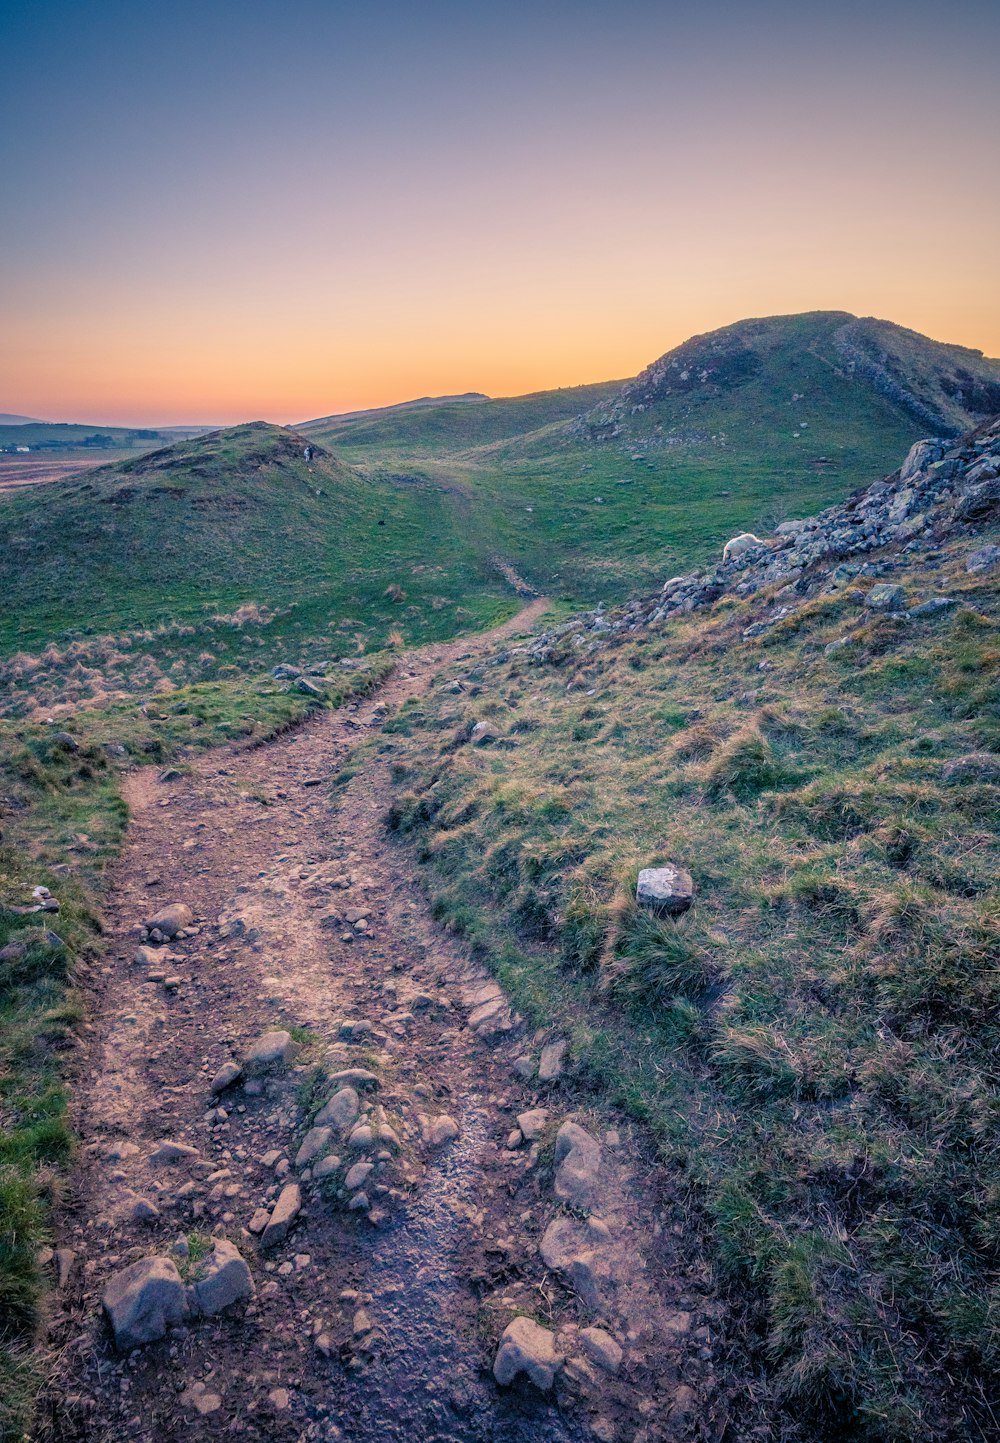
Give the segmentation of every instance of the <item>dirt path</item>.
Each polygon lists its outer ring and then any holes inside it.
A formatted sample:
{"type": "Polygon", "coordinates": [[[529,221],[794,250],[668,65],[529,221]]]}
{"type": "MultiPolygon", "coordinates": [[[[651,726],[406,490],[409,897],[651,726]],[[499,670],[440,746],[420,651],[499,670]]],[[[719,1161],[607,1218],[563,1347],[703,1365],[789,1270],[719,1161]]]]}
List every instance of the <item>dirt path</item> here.
{"type": "Polygon", "coordinates": [[[551,1136],[569,1115],[598,1131],[560,1080],[543,1086],[527,1064],[549,1038],[527,1036],[496,987],[434,923],[403,851],[384,835],[390,778],[376,751],[332,798],[329,781],[393,706],[428,689],[439,670],[530,624],[545,606],[538,601],[489,638],[438,645],[408,655],[378,696],[354,708],[327,713],[261,749],[213,753],[168,782],[147,771],[129,778],[130,830],[113,882],[100,1013],[78,1125],[85,1144],[64,1231],[66,1283],[51,1331],[61,1358],[46,1427],[53,1438],[162,1443],[234,1433],[252,1440],[423,1440],[452,1443],[717,1437],[700,1402],[712,1392],[709,1331],[691,1311],[691,1280],[678,1266],[637,1151],[615,1133],[603,1136],[600,1194],[589,1225],[553,1197],[551,1136]],[[99,1309],[107,1279],[139,1257],[173,1256],[186,1274],[212,1235],[231,1238],[252,1267],[256,1296],[124,1357],[115,1352],[99,1309]],[[545,1397],[522,1380],[498,1389],[490,1372],[498,1334],[518,1311],[545,1322],[569,1360],[545,1397]],[[318,1105],[338,1089],[337,1072],[360,1068],[372,1075],[356,1084],[362,1116],[327,1135],[315,1159],[295,1159],[318,1105]],[[211,1079],[271,1029],[291,1030],[298,1055],[214,1095],[211,1079]],[[186,901],[196,921],[149,965],[136,965],[137,926],[166,901],[186,901]],[[576,1285],[538,1258],[544,1228],[556,1218],[578,1233],[576,1285]],[[258,1227],[289,1182],[300,1183],[302,1210],[280,1245],[262,1249],[258,1227]],[[580,1328],[605,1326],[626,1352],[617,1372],[580,1340],[580,1328]],[[540,1143],[510,1147],[516,1117],[537,1105],[547,1109],[540,1143]],[[438,1142],[432,1124],[448,1115],[459,1135],[438,1142]],[[360,1161],[370,1170],[346,1186],[345,1172],[360,1161]],[[175,1162],[162,1152],[164,1140],[183,1145],[175,1162]],[[367,1119],[373,1137],[351,1132],[367,1119]]]}

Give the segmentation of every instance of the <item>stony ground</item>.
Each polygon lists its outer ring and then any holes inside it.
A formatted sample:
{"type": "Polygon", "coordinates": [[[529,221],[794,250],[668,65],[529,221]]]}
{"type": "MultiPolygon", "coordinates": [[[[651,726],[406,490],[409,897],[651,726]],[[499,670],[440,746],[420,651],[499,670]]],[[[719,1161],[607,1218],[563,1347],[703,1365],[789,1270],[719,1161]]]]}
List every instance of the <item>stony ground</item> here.
{"type": "MultiPolygon", "coordinates": [[[[212,754],[183,773],[133,775],[129,839],[113,879],[108,942],[80,1086],[81,1161],[64,1218],[49,1339],[58,1364],[42,1432],[52,1438],[164,1443],[238,1433],[247,1439],[628,1440],[721,1438],[727,1413],[712,1362],[719,1312],[702,1265],[676,1234],[667,1180],[650,1163],[643,1140],[592,1112],[563,1067],[559,1037],[526,1030],[495,986],[431,917],[404,850],[384,834],[389,765],[370,744],[388,710],[432,685],[437,671],[471,651],[468,640],[412,653],[375,698],[342,712],[328,712],[263,748],[212,754]],[[248,1261],[255,1291],[214,1316],[188,1317],[160,1340],[126,1353],[117,1350],[101,1306],[108,1281],[137,1259],[160,1255],[194,1283],[203,1254],[222,1236],[248,1261]],[[145,948],[140,926],[168,902],[186,902],[194,917],[178,940],[145,948]],[[501,1335],[516,1317],[532,1319],[526,1349],[508,1340],[499,1373],[522,1367],[507,1387],[492,1372],[501,1335]],[[275,1062],[244,1065],[261,1036],[279,1030],[292,1038],[275,1062]],[[328,1132],[309,1131],[328,1097],[338,1097],[328,1132]],[[294,1216],[284,1237],[271,1213],[279,1196],[294,1216]],[[243,1069],[232,1086],[211,1090],[227,1063],[243,1069]],[[346,787],[329,783],[348,760],[359,768],[346,787]]],[[[538,602],[507,628],[521,631],[542,606],[538,602]]]]}

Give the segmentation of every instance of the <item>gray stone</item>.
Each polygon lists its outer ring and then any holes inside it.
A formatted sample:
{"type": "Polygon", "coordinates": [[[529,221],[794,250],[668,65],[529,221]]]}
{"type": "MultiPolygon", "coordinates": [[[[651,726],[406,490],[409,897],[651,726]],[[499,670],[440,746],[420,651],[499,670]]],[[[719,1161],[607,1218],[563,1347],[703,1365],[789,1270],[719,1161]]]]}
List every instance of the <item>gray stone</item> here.
{"type": "Polygon", "coordinates": [[[276,1245],[284,1240],[301,1209],[301,1193],[298,1184],[287,1184],[280,1193],[261,1236],[261,1247],[266,1249],[276,1245]]]}
{"type": "Polygon", "coordinates": [[[301,672],[299,668],[289,663],[281,663],[274,667],[271,674],[275,679],[294,680],[300,676],[301,672]]]}
{"type": "Polygon", "coordinates": [[[315,1118],[315,1124],[319,1126],[329,1126],[337,1129],[342,1134],[354,1124],[360,1113],[360,1100],[357,1092],[353,1086],[343,1086],[328,1099],[315,1118]]]}
{"type": "Polygon", "coordinates": [[[666,864],[661,866],[641,869],[638,876],[636,898],[638,905],[659,915],[680,915],[692,906],[694,886],[691,876],[685,869],[674,864],[666,864]]]}
{"type": "Polygon", "coordinates": [[[332,1074],[329,1080],[331,1084],[337,1087],[351,1087],[358,1090],[374,1089],[379,1086],[379,1080],[377,1075],[368,1070],[360,1068],[347,1068],[332,1074]]]}
{"type": "Polygon", "coordinates": [[[564,1039],[559,1039],[548,1044],[542,1048],[538,1070],[538,1080],[544,1082],[555,1081],[563,1072],[565,1058],[568,1048],[568,1042],[564,1039]]]}
{"type": "Polygon", "coordinates": [[[324,1153],[333,1135],[333,1129],[329,1126],[314,1126],[307,1133],[295,1157],[295,1166],[300,1169],[305,1167],[317,1157],[324,1153]]]}
{"type": "Polygon", "coordinates": [[[129,1216],[133,1222],[152,1223],[158,1221],[161,1215],[159,1208],[149,1199],[142,1197],[137,1197],[130,1206],[129,1216]]]}
{"type": "Polygon", "coordinates": [[[246,1065],[250,1067],[263,1068],[286,1065],[295,1060],[298,1052],[298,1044],[293,1041],[289,1032],[284,1030],[274,1030],[265,1033],[252,1045],[246,1059],[246,1065]]]}
{"type": "Polygon", "coordinates": [[[177,932],[187,927],[193,920],[194,913],[185,903],[174,902],[165,905],[144,923],[152,935],[155,930],[168,939],[173,938],[177,932]]]}
{"type": "Polygon", "coordinates": [[[353,1192],[363,1187],[374,1170],[374,1164],[362,1161],[354,1164],[349,1170],[345,1178],[345,1186],[348,1191],[353,1192]]]}
{"type": "Polygon", "coordinates": [[[213,1315],[238,1302],[252,1298],[255,1293],[254,1282],[248,1265],[234,1244],[225,1238],[217,1238],[213,1250],[202,1262],[194,1286],[194,1292],[198,1307],[204,1315],[213,1315]]]}
{"type": "Polygon", "coordinates": [[[429,1120],[423,1133],[424,1139],[430,1146],[439,1147],[457,1139],[460,1134],[460,1129],[458,1124],[450,1115],[444,1114],[429,1120]]]}
{"type": "Polygon", "coordinates": [[[990,545],[976,550],[969,555],[966,562],[966,571],[971,574],[975,574],[992,569],[1000,562],[1000,546],[990,545]]]}
{"type": "Polygon", "coordinates": [[[313,681],[305,677],[299,677],[295,682],[295,690],[313,699],[325,699],[326,695],[325,689],[313,681]]]}
{"type": "Polygon", "coordinates": [[[103,1297],[103,1306],[111,1325],[117,1347],[124,1352],[165,1337],[169,1327],[183,1323],[186,1313],[186,1302],[184,1285],[174,1262],[167,1257],[151,1257],[141,1259],[115,1274],[107,1284],[103,1297]]]}
{"type": "Polygon", "coordinates": [[[540,1252],[546,1267],[560,1274],[592,1311],[602,1307],[602,1285],[606,1285],[610,1278],[610,1266],[600,1250],[606,1241],[602,1234],[572,1218],[561,1217],[552,1221],[547,1228],[540,1244],[540,1252]]]}
{"type": "Polygon", "coordinates": [[[952,608],[958,604],[958,598],[947,596],[945,597],[934,597],[910,609],[909,615],[914,618],[924,618],[952,608]]]}
{"type": "Polygon", "coordinates": [[[581,1208],[592,1206],[597,1194],[601,1161],[601,1146],[585,1129],[571,1122],[562,1125],[556,1137],[554,1159],[556,1168],[554,1185],[556,1196],[562,1200],[581,1208]]]}
{"type": "Polygon", "coordinates": [[[623,1350],[614,1338],[604,1330],[599,1328],[584,1328],[579,1335],[579,1345],[584,1355],[606,1371],[613,1374],[618,1372],[623,1359],[623,1350]]]}
{"type": "Polygon", "coordinates": [[[869,609],[880,612],[897,612],[903,610],[905,606],[905,592],[902,586],[888,583],[877,583],[867,594],[864,605],[869,609]]]}
{"type": "Polygon", "coordinates": [[[348,1146],[357,1151],[371,1151],[376,1147],[377,1143],[372,1127],[368,1124],[361,1124],[353,1129],[348,1140],[348,1146]]]}
{"type": "Polygon", "coordinates": [[[525,1140],[529,1142],[536,1141],[543,1133],[548,1123],[549,1111],[543,1107],[524,1112],[517,1117],[518,1126],[525,1140]]]}
{"type": "Polygon", "coordinates": [[[183,1161],[192,1161],[200,1156],[198,1149],[190,1145],[181,1143],[171,1140],[166,1140],[159,1144],[150,1156],[149,1161],[153,1166],[168,1165],[173,1165],[183,1161]]]}
{"type": "Polygon", "coordinates": [[[517,1317],[509,1324],[502,1335],[493,1370],[498,1385],[507,1386],[522,1372],[542,1393],[552,1389],[556,1374],[563,1361],[563,1356],[556,1351],[553,1333],[527,1317],[517,1317]]]}
{"type": "Polygon", "coordinates": [[[313,1167],[312,1174],[313,1180],[320,1181],[334,1173],[341,1166],[341,1157],[331,1154],[325,1156],[313,1167]]]}
{"type": "Polygon", "coordinates": [[[223,1064],[215,1075],[210,1085],[210,1091],[214,1094],[220,1093],[239,1081],[243,1075],[243,1068],[233,1060],[223,1064]]]}

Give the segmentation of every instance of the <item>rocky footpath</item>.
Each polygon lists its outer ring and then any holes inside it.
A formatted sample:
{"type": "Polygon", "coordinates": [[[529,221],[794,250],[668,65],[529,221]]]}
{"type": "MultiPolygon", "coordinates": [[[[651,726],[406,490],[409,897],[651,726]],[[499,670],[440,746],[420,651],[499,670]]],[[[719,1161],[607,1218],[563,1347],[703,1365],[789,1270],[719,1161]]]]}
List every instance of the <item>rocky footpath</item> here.
{"type": "Polygon", "coordinates": [[[954,603],[939,595],[909,599],[900,588],[877,584],[903,559],[917,555],[933,563],[935,551],[946,543],[967,541],[966,569],[972,574],[1000,566],[1000,546],[978,542],[981,527],[1000,520],[1000,417],[955,440],[929,439],[915,443],[899,470],[852,494],[845,502],[808,519],[783,521],[768,540],[745,533],[730,542],[719,565],[668,579],[659,593],[606,613],[603,607],[541,634],[527,649],[537,662],[553,661],[568,652],[584,655],[601,648],[609,637],[661,625],[671,618],[691,614],[728,597],[745,599],[764,592],[768,607],[742,631],[746,640],[762,634],[811,598],[848,587],[861,589],[868,608],[918,617],[954,603]]]}
{"type": "Polygon", "coordinates": [[[577,1091],[568,1039],[527,1029],[497,984],[432,919],[404,855],[384,834],[389,778],[371,750],[332,805],[329,782],[367,733],[377,734],[388,706],[433,684],[439,666],[464,657],[461,643],[416,655],[377,698],[342,714],[326,712],[268,747],[202,758],[189,773],[138,773],[129,784],[132,821],[109,912],[109,950],[96,984],[80,1113],[81,1161],[51,1264],[55,1288],[50,1333],[56,1375],[40,1437],[165,1443],[232,1432],[263,1440],[629,1440],[720,1437],[729,1401],[715,1364],[725,1318],[701,1259],[684,1247],[669,1189],[638,1136],[593,1113],[577,1091]]]}

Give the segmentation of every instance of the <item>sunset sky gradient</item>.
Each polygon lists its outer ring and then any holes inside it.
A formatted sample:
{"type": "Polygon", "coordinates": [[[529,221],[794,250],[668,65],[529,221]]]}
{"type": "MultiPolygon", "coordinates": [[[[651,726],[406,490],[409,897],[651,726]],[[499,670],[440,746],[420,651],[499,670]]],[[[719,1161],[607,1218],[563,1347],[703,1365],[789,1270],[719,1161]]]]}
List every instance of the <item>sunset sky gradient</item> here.
{"type": "Polygon", "coordinates": [[[1000,5],[994,0],[808,0],[500,3],[175,0],[6,0],[0,15],[4,75],[0,93],[0,411],[109,423],[292,420],[432,393],[477,389],[500,395],[629,375],[685,337],[747,316],[825,308],[872,314],[1000,356],[1000,5]]]}

